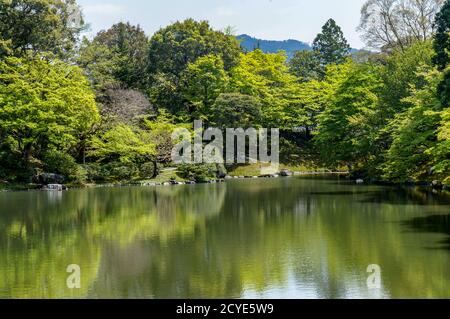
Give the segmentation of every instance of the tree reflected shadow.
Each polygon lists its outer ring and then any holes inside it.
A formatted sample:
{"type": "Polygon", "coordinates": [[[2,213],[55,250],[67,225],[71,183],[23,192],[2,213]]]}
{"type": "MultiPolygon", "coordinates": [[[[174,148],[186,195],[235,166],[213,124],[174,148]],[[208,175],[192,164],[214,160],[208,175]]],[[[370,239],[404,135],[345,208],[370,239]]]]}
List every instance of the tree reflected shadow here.
{"type": "Polygon", "coordinates": [[[419,233],[435,233],[444,234],[449,236],[448,238],[444,240],[439,242],[440,246],[439,245],[439,249],[445,249],[450,250],[450,219],[450,214],[448,215],[436,215],[424,217],[417,217],[403,223],[403,226],[408,227],[411,231],[419,233]]]}
{"type": "Polygon", "coordinates": [[[443,206],[450,205],[450,192],[437,192],[429,189],[419,188],[397,187],[399,188],[390,188],[373,192],[361,202],[364,203],[375,203],[397,205],[418,205],[422,206],[435,205],[443,206]]]}

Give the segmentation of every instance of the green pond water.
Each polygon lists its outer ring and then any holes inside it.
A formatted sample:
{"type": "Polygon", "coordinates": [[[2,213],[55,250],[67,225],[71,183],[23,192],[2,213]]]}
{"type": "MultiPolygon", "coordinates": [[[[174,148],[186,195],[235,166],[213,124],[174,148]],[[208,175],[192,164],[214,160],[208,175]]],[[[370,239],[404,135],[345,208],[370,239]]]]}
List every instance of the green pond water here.
{"type": "Polygon", "coordinates": [[[342,180],[297,178],[277,179],[234,180],[221,184],[163,187],[96,188],[62,192],[28,192],[0,193],[0,298],[450,298],[450,196],[421,190],[354,185],[342,180]],[[374,264],[381,267],[381,287],[372,290],[367,286],[368,266],[374,264]],[[69,289],[67,285],[67,266],[73,264],[80,265],[80,289],[69,289]]]}

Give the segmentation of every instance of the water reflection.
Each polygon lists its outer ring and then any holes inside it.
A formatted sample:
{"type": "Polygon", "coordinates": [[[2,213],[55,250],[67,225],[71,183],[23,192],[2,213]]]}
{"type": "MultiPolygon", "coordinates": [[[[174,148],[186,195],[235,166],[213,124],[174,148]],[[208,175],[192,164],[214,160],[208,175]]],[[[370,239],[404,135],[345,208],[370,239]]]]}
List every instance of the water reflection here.
{"type": "Polygon", "coordinates": [[[394,205],[420,205],[424,206],[435,205],[441,205],[446,206],[450,205],[450,193],[437,191],[419,187],[391,187],[389,188],[380,189],[377,191],[372,193],[370,197],[366,198],[364,202],[381,203],[386,203],[394,205]]]}
{"type": "Polygon", "coordinates": [[[442,246],[439,248],[450,250],[450,215],[433,215],[431,216],[414,218],[404,223],[405,226],[409,227],[409,229],[415,232],[424,233],[437,233],[449,235],[447,236],[449,237],[439,242],[442,246]]]}
{"type": "Polygon", "coordinates": [[[359,186],[326,180],[287,178],[289,179],[231,181],[225,184],[150,188],[121,188],[77,190],[52,195],[38,192],[0,194],[0,298],[42,297],[51,298],[206,298],[230,297],[313,298],[379,298],[450,297],[450,253],[446,250],[424,249],[448,238],[448,208],[434,196],[435,205],[418,204],[410,199],[421,195],[374,186],[359,186]],[[383,272],[383,288],[375,291],[368,290],[366,286],[368,264],[380,264],[383,272]],[[82,290],[66,289],[66,265],[80,264],[82,271],[82,290]],[[372,200],[374,194],[385,193],[387,200],[372,200]],[[405,232],[409,226],[421,232],[405,232]]]}

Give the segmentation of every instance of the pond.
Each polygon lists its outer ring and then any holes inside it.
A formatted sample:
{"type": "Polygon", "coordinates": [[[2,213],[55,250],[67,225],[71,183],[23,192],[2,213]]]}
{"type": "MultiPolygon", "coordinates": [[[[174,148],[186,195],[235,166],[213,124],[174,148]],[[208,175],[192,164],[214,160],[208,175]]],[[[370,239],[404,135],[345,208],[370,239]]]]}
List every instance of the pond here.
{"type": "Polygon", "coordinates": [[[296,178],[235,180],[220,184],[161,187],[94,188],[56,192],[26,192],[0,193],[0,298],[450,298],[450,196],[413,188],[407,189],[357,185],[339,179],[296,178]],[[375,288],[367,286],[368,265],[379,265],[381,272],[381,285],[375,288]],[[67,284],[69,265],[78,265],[80,270],[80,288],[70,289],[67,284]]]}

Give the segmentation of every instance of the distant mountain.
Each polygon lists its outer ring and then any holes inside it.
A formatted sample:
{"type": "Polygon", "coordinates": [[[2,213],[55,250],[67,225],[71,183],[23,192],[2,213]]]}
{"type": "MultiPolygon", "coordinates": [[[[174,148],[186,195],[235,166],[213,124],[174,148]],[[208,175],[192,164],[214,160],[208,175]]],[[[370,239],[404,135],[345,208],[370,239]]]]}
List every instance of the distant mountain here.
{"type": "MultiPolygon", "coordinates": [[[[258,48],[267,53],[275,53],[281,50],[286,51],[289,59],[293,57],[295,52],[297,51],[312,50],[312,47],[307,43],[296,40],[291,39],[282,41],[272,40],[266,40],[255,38],[245,34],[236,37],[241,43],[242,48],[247,51],[253,51],[258,48]]],[[[359,50],[355,49],[351,49],[351,54],[356,54],[359,50]]]]}
{"type": "Polygon", "coordinates": [[[290,59],[293,56],[295,51],[312,50],[311,46],[307,43],[296,40],[291,39],[282,41],[270,40],[264,40],[255,38],[245,34],[237,36],[237,39],[241,42],[241,46],[247,51],[252,51],[258,48],[267,53],[275,53],[281,50],[285,50],[290,59]]]}

